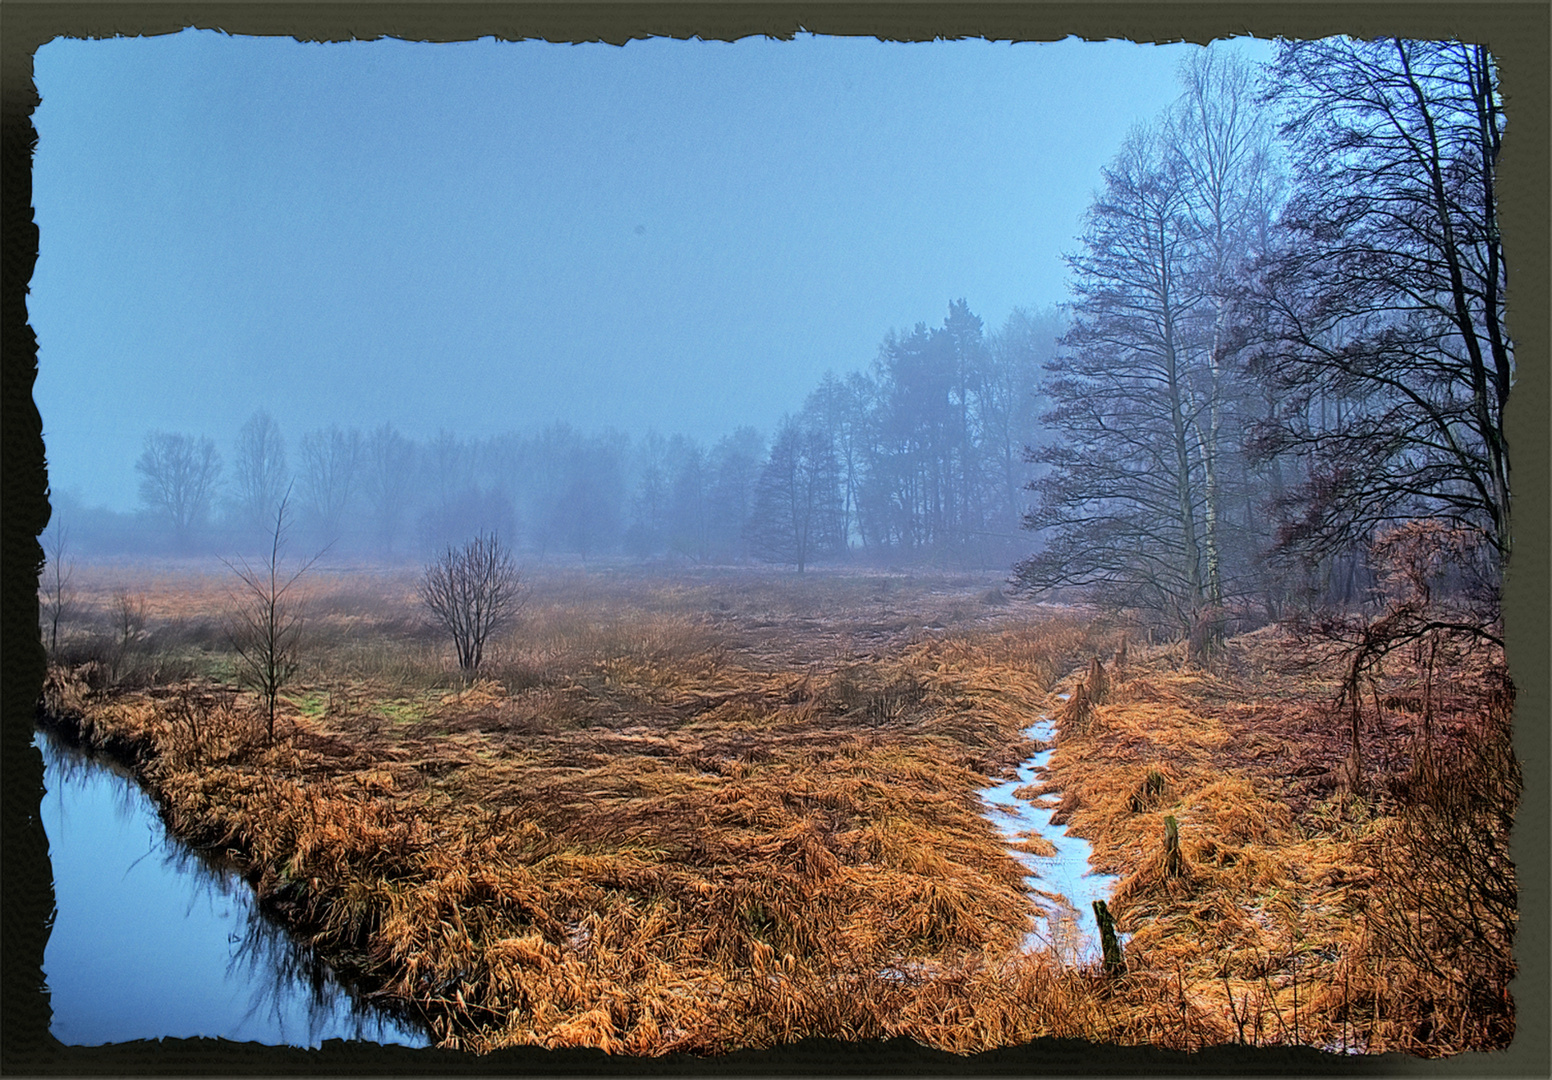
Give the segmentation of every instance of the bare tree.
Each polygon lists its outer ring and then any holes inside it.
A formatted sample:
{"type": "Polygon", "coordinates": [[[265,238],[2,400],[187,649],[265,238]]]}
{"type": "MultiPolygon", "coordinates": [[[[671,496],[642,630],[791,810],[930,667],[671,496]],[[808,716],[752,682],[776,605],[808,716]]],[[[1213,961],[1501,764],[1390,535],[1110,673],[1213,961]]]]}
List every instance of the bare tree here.
{"type": "Polygon", "coordinates": [[[1247,306],[1241,299],[1253,262],[1265,251],[1280,182],[1272,155],[1272,123],[1253,95],[1254,70],[1234,58],[1206,50],[1182,66],[1183,97],[1157,123],[1135,130],[1104,175],[1106,183],[1088,214],[1082,252],[1070,257],[1073,321],[1045,390],[1056,407],[1043,419],[1059,439],[1031,456],[1052,469],[1030,488],[1041,495],[1025,524],[1050,531],[1045,548],[1019,564],[1018,578],[1030,591],[1075,584],[1110,602],[1164,614],[1204,655],[1222,641],[1230,611],[1242,612],[1261,578],[1255,571],[1255,553],[1266,539],[1251,508],[1258,489],[1241,448],[1243,428],[1261,404],[1246,373],[1247,306]]]}
{"type": "Polygon", "coordinates": [[[671,462],[669,441],[655,431],[649,431],[634,448],[636,480],[631,500],[631,521],[625,535],[626,546],[636,555],[646,556],[662,550],[668,527],[671,462]]]}
{"type": "Polygon", "coordinates": [[[745,530],[754,556],[766,562],[794,564],[801,575],[815,556],[837,552],[843,543],[839,470],[831,444],[823,430],[789,415],[779,427],[755,487],[753,505],[745,530]]]}
{"type": "Polygon", "coordinates": [[[710,473],[706,453],[697,441],[680,436],[675,438],[682,443],[670,484],[668,545],[671,552],[688,557],[697,562],[704,562],[709,555],[710,539],[709,501],[710,473]]]}
{"type": "Polygon", "coordinates": [[[299,483],[302,508],[322,537],[331,543],[339,536],[357,483],[363,456],[363,441],[357,429],[344,430],[332,425],[326,429],[309,432],[301,441],[302,468],[299,483]]]}
{"type": "Polygon", "coordinates": [[[282,555],[287,527],[289,495],[282,497],[275,511],[270,550],[264,562],[255,567],[240,559],[237,564],[227,563],[240,581],[229,627],[230,642],[238,655],[239,681],[257,691],[265,708],[267,740],[273,742],[277,697],[298,670],[304,621],[302,610],[292,590],[298,580],[316,563],[322,552],[288,574],[282,571],[282,555]]]}
{"type": "Polygon", "coordinates": [[[1106,186],[1090,210],[1082,254],[1072,256],[1073,323],[1063,342],[1067,356],[1046,368],[1052,375],[1044,390],[1056,406],[1044,421],[1064,438],[1035,456],[1053,469],[1034,486],[1041,500],[1026,518],[1026,528],[1053,530],[1044,549],[1017,564],[1019,583],[1031,592],[1066,585],[1086,586],[1107,602],[1161,612],[1188,632],[1208,605],[1203,547],[1202,466],[1200,447],[1192,435],[1199,407],[1190,391],[1197,353],[1192,335],[1202,298],[1202,279],[1193,272],[1194,238],[1186,222],[1186,189],[1177,162],[1154,128],[1133,131],[1114,164],[1104,171],[1106,186]]]}
{"type": "Polygon", "coordinates": [[[1274,423],[1264,426],[1256,447],[1264,454],[1294,454],[1305,467],[1308,480],[1284,500],[1283,549],[1314,559],[1359,550],[1388,526],[1425,516],[1479,531],[1503,557],[1509,553],[1509,462],[1502,417],[1514,375],[1514,347],[1505,327],[1506,268],[1497,218],[1496,164],[1505,120],[1491,58],[1483,47],[1461,42],[1331,39],[1280,45],[1272,90],[1289,116],[1283,132],[1295,141],[1294,192],[1284,219],[1287,249],[1270,263],[1262,289],[1269,342],[1260,360],[1285,405],[1274,423]]]}
{"type": "Polygon", "coordinates": [[[253,414],[238,432],[233,468],[238,515],[244,528],[255,533],[266,527],[287,489],[286,471],[287,465],[284,443],[278,424],[270,414],[262,410],[253,414]]]}
{"type": "Polygon", "coordinates": [[[128,663],[138,650],[146,634],[147,614],[145,596],[121,588],[116,592],[110,612],[114,637],[110,650],[108,680],[115,685],[128,673],[128,663]]]}
{"type": "Polygon", "coordinates": [[[871,378],[850,377],[845,384],[823,383],[804,406],[805,419],[825,430],[842,474],[838,481],[843,494],[842,538],[849,543],[853,528],[865,547],[892,546],[909,550],[930,550],[959,560],[985,564],[994,535],[1011,524],[1001,513],[999,422],[1007,419],[1006,402],[997,398],[1006,388],[995,385],[1001,357],[992,350],[981,318],[962,299],[950,301],[946,318],[938,328],[918,323],[910,333],[889,332],[882,343],[871,378]]]}
{"type": "Polygon", "coordinates": [[[59,626],[74,607],[74,590],[69,586],[74,566],[67,556],[69,535],[68,528],[57,524],[48,537],[47,549],[47,565],[42,582],[42,608],[49,625],[49,652],[51,657],[57,653],[59,626]]]}
{"type": "Polygon", "coordinates": [[[176,542],[181,546],[187,545],[192,533],[205,519],[215,492],[222,462],[211,438],[154,432],[147,436],[144,449],[135,464],[135,470],[141,474],[140,495],[148,507],[161,514],[171,526],[176,542]]]}
{"type": "Polygon", "coordinates": [[[459,548],[450,545],[424,570],[417,591],[438,625],[453,637],[461,672],[469,676],[476,674],[483,659],[485,645],[491,635],[510,623],[521,610],[525,597],[521,573],[495,533],[480,533],[459,548]]]}
{"type": "Polygon", "coordinates": [[[385,422],[366,438],[362,487],[372,514],[379,544],[385,553],[391,554],[415,485],[416,445],[385,422]]]}
{"type": "Polygon", "coordinates": [[[1025,508],[1024,490],[1032,472],[1023,451],[1048,439],[1038,417],[1051,406],[1039,389],[1039,371],[1055,356],[1056,342],[1063,335],[1066,318],[1056,308],[1031,312],[1016,307],[1000,329],[988,335],[985,370],[980,384],[978,428],[984,432],[986,461],[985,469],[995,493],[989,496],[991,527],[1007,535],[1010,545],[1015,539],[1025,508]]]}
{"type": "MultiPolygon", "coordinates": [[[[1267,238],[1282,179],[1273,163],[1273,125],[1255,98],[1255,73],[1248,61],[1211,48],[1192,54],[1180,68],[1184,93],[1164,122],[1175,169],[1181,178],[1186,228],[1194,239],[1191,272],[1198,277],[1202,301],[1192,342],[1196,355],[1190,393],[1202,406],[1192,410],[1192,432],[1199,449],[1202,480],[1202,538],[1207,599],[1215,611],[1224,605],[1226,591],[1234,585],[1229,561],[1235,527],[1224,510],[1246,500],[1247,476],[1238,454],[1247,386],[1242,376],[1244,335],[1235,331],[1243,315],[1236,301],[1252,261],[1267,252],[1267,238]]],[[[1263,546],[1257,536],[1249,541],[1252,547],[1263,546]]]]}
{"type": "Polygon", "coordinates": [[[764,439],[753,427],[743,426],[719,440],[708,456],[712,479],[708,498],[711,536],[715,551],[723,558],[743,558],[749,550],[743,529],[754,500],[754,491],[764,454],[764,439]]]}

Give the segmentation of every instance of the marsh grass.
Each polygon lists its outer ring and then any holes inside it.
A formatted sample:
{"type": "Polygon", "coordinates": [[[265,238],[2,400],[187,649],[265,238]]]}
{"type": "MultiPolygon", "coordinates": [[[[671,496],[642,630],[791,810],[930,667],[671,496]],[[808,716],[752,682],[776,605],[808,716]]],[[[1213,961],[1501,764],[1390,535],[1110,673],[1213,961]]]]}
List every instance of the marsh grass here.
{"type": "MultiPolygon", "coordinates": [[[[1513,1034],[1512,972],[1517,893],[1506,845],[1521,782],[1510,744],[1511,697],[1499,656],[1485,649],[1450,671],[1451,695],[1438,701],[1432,723],[1450,731],[1441,748],[1422,755],[1422,716],[1399,711],[1382,719],[1387,730],[1368,734],[1384,747],[1357,788],[1344,779],[1343,725],[1330,708],[1341,672],[1290,659],[1291,643],[1263,631],[1229,642],[1230,660],[1214,673],[1179,668],[1172,649],[1133,649],[1124,665],[1111,666],[1105,705],[1078,691],[1094,682],[1094,669],[1070,683],[1071,701],[1086,697],[1084,724],[1065,730],[1050,764],[1051,787],[1062,790],[1071,826],[1093,842],[1096,864],[1123,875],[1110,904],[1129,939],[1127,965],[1157,983],[1153,992],[1131,979],[1119,984],[1132,1016],[1145,1015],[1166,1044],[1299,1043],[1344,1052],[1402,1051],[1427,1056],[1504,1047],[1513,1034]],[[1177,824],[1177,849],[1170,851],[1169,820],[1177,824]]],[[[1409,702],[1419,671],[1397,663],[1373,692],[1381,701],[1409,702]]]]}
{"type": "MultiPolygon", "coordinates": [[[[508,1045],[593,1046],[623,1054],[714,1053],[811,1037],[909,1039],[963,1053],[1052,1036],[1190,1048],[1231,1041],[1436,1053],[1501,1045],[1513,1025],[1506,987],[1514,878],[1502,851],[1516,777],[1504,734],[1467,753],[1482,731],[1508,732],[1508,692],[1498,689],[1492,728],[1473,719],[1486,693],[1463,674],[1433,707],[1438,743],[1425,760],[1396,755],[1367,791],[1392,791],[1384,805],[1348,797],[1332,781],[1343,751],[1307,672],[1280,674],[1275,634],[1230,642],[1222,671],[1191,671],[1168,648],[1125,647],[1121,629],[1079,609],[985,602],[987,579],[757,575],[731,571],[678,576],[572,571],[537,575],[523,620],[494,645],[482,678],[471,684],[414,614],[410,577],[320,576],[311,583],[310,658],[291,690],[273,746],[256,737],[250,705],[223,680],[211,580],[194,579],[186,603],[155,600],[150,632],[205,653],[204,667],[152,685],[112,686],[61,666],[50,673],[45,714],[69,738],[131,764],[180,836],[236,859],[273,911],[374,998],[422,1020],[440,1045],[482,1051],[508,1045]],[[1125,975],[1063,964],[1057,953],[1020,951],[1033,909],[1021,868],[984,814],[975,792],[1037,749],[1021,732],[1082,684],[1083,722],[1062,721],[1048,787],[1062,793],[1059,816],[1092,841],[1098,867],[1123,875],[1111,907],[1128,938],[1125,975]],[[1421,922],[1395,903],[1415,876],[1464,859],[1484,888],[1445,874],[1421,922]],[[1499,919],[1474,939],[1439,913],[1475,887],[1468,899],[1499,919]],[[1164,816],[1176,819],[1184,872],[1171,872],[1164,848],[1164,816]]],[[[1043,855],[1049,842],[1027,835],[1020,846],[1043,855]]],[[[1406,700],[1405,672],[1387,693],[1406,700]]]]}

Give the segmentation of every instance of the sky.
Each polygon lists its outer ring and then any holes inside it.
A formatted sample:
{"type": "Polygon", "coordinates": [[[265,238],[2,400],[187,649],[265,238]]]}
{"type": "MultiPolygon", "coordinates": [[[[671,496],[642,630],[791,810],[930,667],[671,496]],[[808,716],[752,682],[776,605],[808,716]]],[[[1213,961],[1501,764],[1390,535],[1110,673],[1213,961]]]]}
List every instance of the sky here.
{"type": "MultiPolygon", "coordinates": [[[[311,42],[192,31],[152,38],[53,41],[38,50],[34,200],[41,248],[27,303],[41,365],[34,396],[43,418],[51,485],[88,503],[127,511],[137,504],[134,460],[152,429],[210,436],[228,457],[237,428],[258,408],[272,412],[290,443],[328,423],[371,428],[385,421],[420,439],[446,429],[473,438],[567,422],[586,431],[686,433],[710,441],[745,423],[769,432],[825,373],[869,368],[887,331],[940,322],[959,297],[993,329],[1016,307],[1038,308],[1064,299],[1065,265],[1102,172],[1131,126],[1152,120],[1177,94],[1176,67],[1195,46],[1070,41],[885,43],[867,38],[746,39],[733,43],[658,39],[612,44],[311,42]]],[[[1267,60],[1271,45],[1247,40],[1227,46],[1267,60]]]]}

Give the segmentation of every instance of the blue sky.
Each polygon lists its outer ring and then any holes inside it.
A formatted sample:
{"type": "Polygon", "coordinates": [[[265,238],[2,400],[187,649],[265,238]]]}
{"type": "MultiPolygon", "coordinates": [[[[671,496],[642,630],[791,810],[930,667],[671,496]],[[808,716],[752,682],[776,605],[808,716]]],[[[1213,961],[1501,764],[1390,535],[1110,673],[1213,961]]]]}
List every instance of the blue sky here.
{"type": "MultiPolygon", "coordinates": [[[[326,423],[373,426],[387,419],[417,438],[446,428],[477,437],[552,423],[716,437],[746,422],[768,431],[826,371],[867,367],[887,330],[940,321],[956,297],[995,327],[1015,308],[1062,301],[1064,265],[1101,172],[1131,125],[1153,118],[1176,94],[1175,69],[1190,47],[1100,43],[883,42],[840,38],[571,45],[540,43],[311,43],[190,31],[158,38],[52,42],[38,51],[34,200],[42,245],[28,305],[39,343],[38,401],[54,487],[121,510],[135,505],[134,459],[151,428],[210,435],[224,451],[254,409],[269,408],[291,440],[326,423]]],[[[1254,59],[1270,56],[1267,43],[1243,42],[1254,59]]]]}

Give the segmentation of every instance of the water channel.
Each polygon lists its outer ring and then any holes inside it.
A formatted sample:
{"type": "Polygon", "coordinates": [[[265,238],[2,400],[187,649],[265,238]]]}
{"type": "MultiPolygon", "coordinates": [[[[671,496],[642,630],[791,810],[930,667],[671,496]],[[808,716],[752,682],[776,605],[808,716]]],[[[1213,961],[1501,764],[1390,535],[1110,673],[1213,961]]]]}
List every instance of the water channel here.
{"type": "Polygon", "coordinates": [[[1096,899],[1108,899],[1119,878],[1091,870],[1092,845],[1051,822],[1057,803],[1051,794],[1029,802],[1014,795],[1018,789],[1039,782],[1053,751],[1054,729],[1051,720],[1043,715],[1023,733],[1046,746],[1017,767],[1015,778],[980,791],[990,818],[1009,842],[1036,834],[1055,846],[1055,855],[1041,856],[1012,848],[1012,852],[1025,867],[1037,914],[1023,945],[1026,950],[1051,948],[1066,962],[1085,964],[1099,959],[1101,949],[1091,903],[1096,899]]]}
{"type": "Polygon", "coordinates": [[[130,777],[39,733],[35,741],[44,754],[46,793],[40,805],[54,877],[56,913],[45,948],[44,971],[53,1009],[51,1034],[68,1045],[93,1045],[159,1037],[208,1037],[312,1047],[334,1038],[428,1046],[427,1034],[354,998],[329,970],[258,909],[253,891],[240,877],[170,837],[153,803],[130,777]]]}

